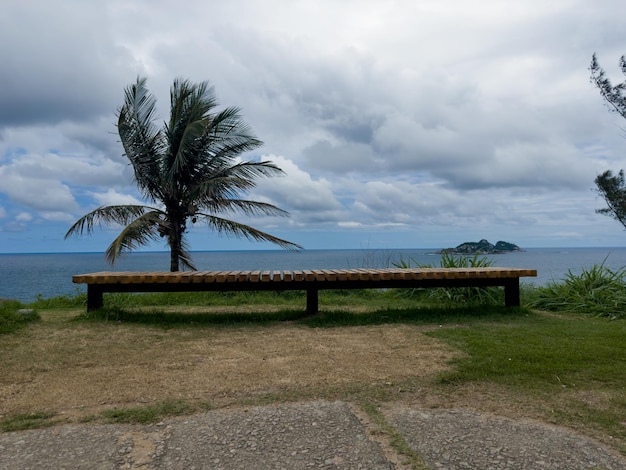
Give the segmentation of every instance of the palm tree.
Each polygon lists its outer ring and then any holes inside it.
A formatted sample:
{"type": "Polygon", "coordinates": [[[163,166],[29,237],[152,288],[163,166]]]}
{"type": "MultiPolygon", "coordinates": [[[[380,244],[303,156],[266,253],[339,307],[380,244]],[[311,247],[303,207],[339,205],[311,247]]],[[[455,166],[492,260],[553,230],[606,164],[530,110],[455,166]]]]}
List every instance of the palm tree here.
{"type": "Polygon", "coordinates": [[[171,248],[170,271],[179,271],[181,262],[185,268],[195,269],[185,239],[187,223],[206,222],[210,228],[224,234],[261,241],[268,241],[285,248],[296,249],[300,246],[238,222],[219,216],[238,213],[249,216],[266,215],[287,215],[287,212],[271,204],[242,199],[241,195],[255,186],[257,178],[282,174],[282,170],[269,161],[238,161],[239,155],[263,145],[242,120],[239,108],[230,107],[218,112],[214,89],[207,81],[195,84],[187,80],[175,79],[170,91],[171,101],[170,121],[159,128],[154,124],[156,99],[146,88],[146,78],[139,78],[125,89],[125,102],[118,112],[117,128],[126,156],[133,168],[135,180],[141,192],[153,205],[117,205],[100,207],[78,219],[64,237],[92,232],[96,226],[120,225],[124,228],[107,249],[104,257],[112,266],[119,255],[163,237],[171,248]]]}

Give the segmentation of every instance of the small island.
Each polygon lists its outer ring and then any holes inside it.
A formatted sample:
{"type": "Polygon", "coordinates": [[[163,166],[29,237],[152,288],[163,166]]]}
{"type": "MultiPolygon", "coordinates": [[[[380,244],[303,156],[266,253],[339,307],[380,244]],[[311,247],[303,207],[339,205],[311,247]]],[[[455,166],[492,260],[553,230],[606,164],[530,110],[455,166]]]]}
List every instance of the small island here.
{"type": "Polygon", "coordinates": [[[466,242],[461,244],[454,248],[446,248],[436,252],[438,254],[460,254],[464,255],[485,254],[501,254],[511,252],[519,252],[524,251],[518,246],[512,243],[503,241],[499,241],[494,245],[485,239],[483,239],[478,242],[466,242]]]}

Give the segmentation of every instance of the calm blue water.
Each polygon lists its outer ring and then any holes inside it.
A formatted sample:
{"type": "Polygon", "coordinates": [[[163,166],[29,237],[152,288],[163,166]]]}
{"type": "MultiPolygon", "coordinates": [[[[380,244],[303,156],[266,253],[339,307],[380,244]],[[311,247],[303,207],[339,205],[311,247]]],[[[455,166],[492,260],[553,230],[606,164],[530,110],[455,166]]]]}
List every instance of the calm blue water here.
{"type": "MultiPolygon", "coordinates": [[[[73,254],[0,254],[0,298],[11,298],[26,302],[34,301],[39,294],[45,298],[87,291],[85,286],[72,284],[71,275],[101,271],[167,271],[169,267],[169,253],[163,252],[139,253],[125,256],[112,268],[105,263],[101,253],[73,254]]],[[[388,267],[395,261],[412,259],[419,264],[438,264],[441,256],[433,254],[434,249],[376,250],[307,250],[296,252],[278,250],[264,251],[235,251],[197,252],[193,254],[193,259],[200,270],[270,270],[367,268],[388,267]]],[[[497,266],[538,269],[538,278],[528,278],[522,281],[542,285],[552,280],[561,280],[569,269],[576,273],[595,264],[600,264],[606,259],[605,265],[615,268],[626,266],[626,248],[534,248],[523,252],[489,256],[497,266]]]]}

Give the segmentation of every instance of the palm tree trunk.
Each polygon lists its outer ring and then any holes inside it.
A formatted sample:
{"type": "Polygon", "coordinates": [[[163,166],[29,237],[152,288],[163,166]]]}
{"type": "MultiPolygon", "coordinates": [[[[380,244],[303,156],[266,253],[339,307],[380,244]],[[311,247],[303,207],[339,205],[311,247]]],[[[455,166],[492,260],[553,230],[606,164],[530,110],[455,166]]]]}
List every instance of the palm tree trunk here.
{"type": "Polygon", "coordinates": [[[179,230],[175,230],[169,237],[170,253],[170,272],[176,272],[180,270],[180,256],[182,252],[182,242],[181,235],[179,230]]]}
{"type": "Polygon", "coordinates": [[[171,246],[170,261],[170,270],[171,272],[175,272],[179,271],[179,250],[177,250],[172,247],[171,246]]]}

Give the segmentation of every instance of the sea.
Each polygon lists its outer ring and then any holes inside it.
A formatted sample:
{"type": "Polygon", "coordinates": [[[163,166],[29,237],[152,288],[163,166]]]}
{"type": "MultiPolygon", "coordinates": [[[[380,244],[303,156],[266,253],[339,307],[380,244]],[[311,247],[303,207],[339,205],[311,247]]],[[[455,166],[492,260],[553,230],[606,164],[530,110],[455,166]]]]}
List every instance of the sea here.
{"type": "MultiPolygon", "coordinates": [[[[14,299],[27,303],[43,298],[74,295],[86,292],[86,286],[72,283],[72,275],[103,271],[169,271],[169,252],[136,252],[122,256],[112,268],[105,262],[103,253],[48,253],[26,254],[0,254],[0,298],[14,299]]],[[[214,251],[192,252],[192,258],[199,270],[279,270],[385,268],[402,261],[409,262],[413,265],[439,265],[441,257],[434,249],[341,249],[337,250],[306,250],[298,251],[276,250],[232,251],[214,251]]],[[[535,269],[539,272],[537,278],[522,278],[522,282],[542,285],[563,280],[569,272],[576,274],[595,265],[603,264],[613,269],[618,269],[626,266],[626,247],[597,248],[529,248],[524,251],[487,256],[496,266],[535,269]]]]}

